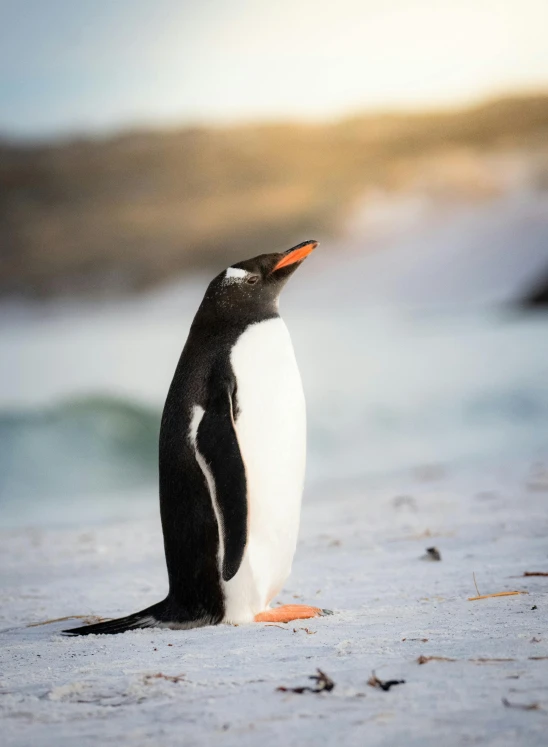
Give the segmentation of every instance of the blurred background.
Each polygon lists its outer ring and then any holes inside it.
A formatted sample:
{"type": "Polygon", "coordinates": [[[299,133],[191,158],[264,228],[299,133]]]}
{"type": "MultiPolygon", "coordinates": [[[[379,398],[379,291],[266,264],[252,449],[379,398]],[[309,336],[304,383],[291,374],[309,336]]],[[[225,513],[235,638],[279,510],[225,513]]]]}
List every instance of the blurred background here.
{"type": "Polygon", "coordinates": [[[309,411],[308,494],[341,490],[350,483],[362,486],[396,475],[433,479],[440,472],[527,459],[535,476],[548,456],[548,253],[548,6],[545,0],[390,0],[342,0],[338,2],[222,0],[185,1],[99,0],[5,0],[0,3],[0,514],[3,526],[88,523],[157,512],[157,441],[161,407],[195,310],[211,277],[233,262],[264,252],[280,251],[311,237],[322,243],[285,289],[282,306],[302,371],[309,411]]]}

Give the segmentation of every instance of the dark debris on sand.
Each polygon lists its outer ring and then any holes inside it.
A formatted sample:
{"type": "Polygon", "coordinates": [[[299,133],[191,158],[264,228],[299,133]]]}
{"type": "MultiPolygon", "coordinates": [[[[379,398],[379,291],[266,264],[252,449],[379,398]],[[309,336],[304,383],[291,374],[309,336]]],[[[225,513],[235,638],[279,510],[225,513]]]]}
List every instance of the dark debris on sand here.
{"type": "Polygon", "coordinates": [[[374,687],[380,689],[384,691],[388,691],[394,686],[402,684],[405,684],[405,680],[391,680],[383,681],[376,677],[374,670],[371,676],[367,683],[369,686],[374,687]]]}
{"type": "Polygon", "coordinates": [[[426,548],[426,552],[424,556],[421,557],[425,560],[434,561],[441,561],[442,557],[440,552],[438,548],[434,546],[426,548]]]}
{"type": "Polygon", "coordinates": [[[333,691],[335,684],[323,671],[318,668],[317,671],[317,675],[310,676],[309,679],[317,681],[315,687],[306,686],[291,688],[283,686],[276,688],[276,691],[283,692],[288,692],[300,694],[307,692],[315,693],[328,692],[333,691]]]}

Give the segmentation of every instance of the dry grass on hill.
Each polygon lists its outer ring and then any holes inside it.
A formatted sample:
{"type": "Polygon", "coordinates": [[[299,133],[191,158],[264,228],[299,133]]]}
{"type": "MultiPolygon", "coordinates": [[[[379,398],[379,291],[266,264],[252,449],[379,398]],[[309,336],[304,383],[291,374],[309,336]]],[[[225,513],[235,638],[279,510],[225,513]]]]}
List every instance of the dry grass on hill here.
{"type": "Polygon", "coordinates": [[[66,291],[92,294],[138,290],[199,266],[221,266],[249,254],[284,248],[309,236],[322,238],[336,234],[355,198],[369,186],[397,187],[417,174],[425,157],[463,150],[479,152],[508,148],[533,148],[548,143],[548,95],[500,100],[468,110],[436,114],[363,116],[325,125],[272,125],[129,133],[101,140],[84,140],[42,145],[0,144],[0,292],[44,296],[66,291]]]}

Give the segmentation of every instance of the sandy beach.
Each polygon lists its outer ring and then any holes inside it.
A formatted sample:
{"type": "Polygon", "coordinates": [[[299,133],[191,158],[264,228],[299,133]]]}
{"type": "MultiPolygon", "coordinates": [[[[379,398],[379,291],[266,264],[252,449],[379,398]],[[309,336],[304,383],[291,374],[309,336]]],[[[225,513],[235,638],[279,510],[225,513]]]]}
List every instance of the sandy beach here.
{"type": "Polygon", "coordinates": [[[150,518],[71,529],[21,529],[2,533],[0,566],[2,570],[0,704],[4,745],[176,745],[283,743],[287,745],[361,744],[452,745],[544,745],[548,714],[548,628],[546,620],[548,578],[540,576],[523,577],[524,572],[548,572],[547,480],[541,466],[524,461],[514,465],[492,463],[478,471],[432,469],[375,481],[328,484],[306,496],[294,569],[279,602],[305,601],[334,610],[333,616],[285,625],[222,626],[188,631],[136,631],[117,636],[72,639],[59,635],[72,621],[32,624],[72,615],[115,616],[134,611],[161,598],[166,586],[159,522],[152,495],[150,518]],[[276,689],[310,685],[318,667],[336,683],[332,692],[297,694],[276,689]],[[476,593],[472,573],[482,594],[516,590],[526,594],[469,601],[476,593]],[[406,680],[386,691],[367,685],[373,670],[380,680],[406,680]],[[442,561],[423,560],[426,548],[436,546],[442,561]]]}

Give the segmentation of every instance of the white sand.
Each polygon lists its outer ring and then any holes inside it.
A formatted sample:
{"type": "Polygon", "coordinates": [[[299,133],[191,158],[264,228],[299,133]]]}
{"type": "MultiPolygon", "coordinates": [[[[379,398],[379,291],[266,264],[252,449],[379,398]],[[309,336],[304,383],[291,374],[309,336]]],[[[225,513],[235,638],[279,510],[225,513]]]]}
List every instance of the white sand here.
{"type": "Polygon", "coordinates": [[[531,463],[516,466],[500,465],[466,473],[454,471],[386,479],[373,484],[336,483],[307,497],[293,574],[280,598],[282,602],[305,601],[335,610],[333,617],[281,626],[226,626],[188,631],[138,631],[110,637],[65,638],[58,635],[70,622],[27,628],[28,623],[75,614],[121,615],[137,610],[161,598],[166,585],[158,518],[79,529],[10,531],[2,534],[0,565],[2,572],[0,675],[1,741],[3,745],[213,745],[217,744],[350,745],[545,745],[548,726],[548,658],[548,578],[522,578],[523,571],[548,571],[548,482],[531,474],[531,463]],[[332,693],[299,695],[276,692],[277,685],[303,686],[319,666],[337,683],[332,693]],[[474,601],[473,570],[482,593],[527,589],[530,594],[474,601]],[[406,683],[384,692],[366,684],[373,669],[381,679],[405,679],[406,683]],[[441,549],[442,562],[428,562],[419,558],[430,544],[441,549]],[[502,698],[516,704],[540,704],[536,711],[505,707],[502,698]],[[418,665],[419,655],[455,658],[418,665]],[[146,676],[159,673],[183,676],[179,682],[146,676]]]}

